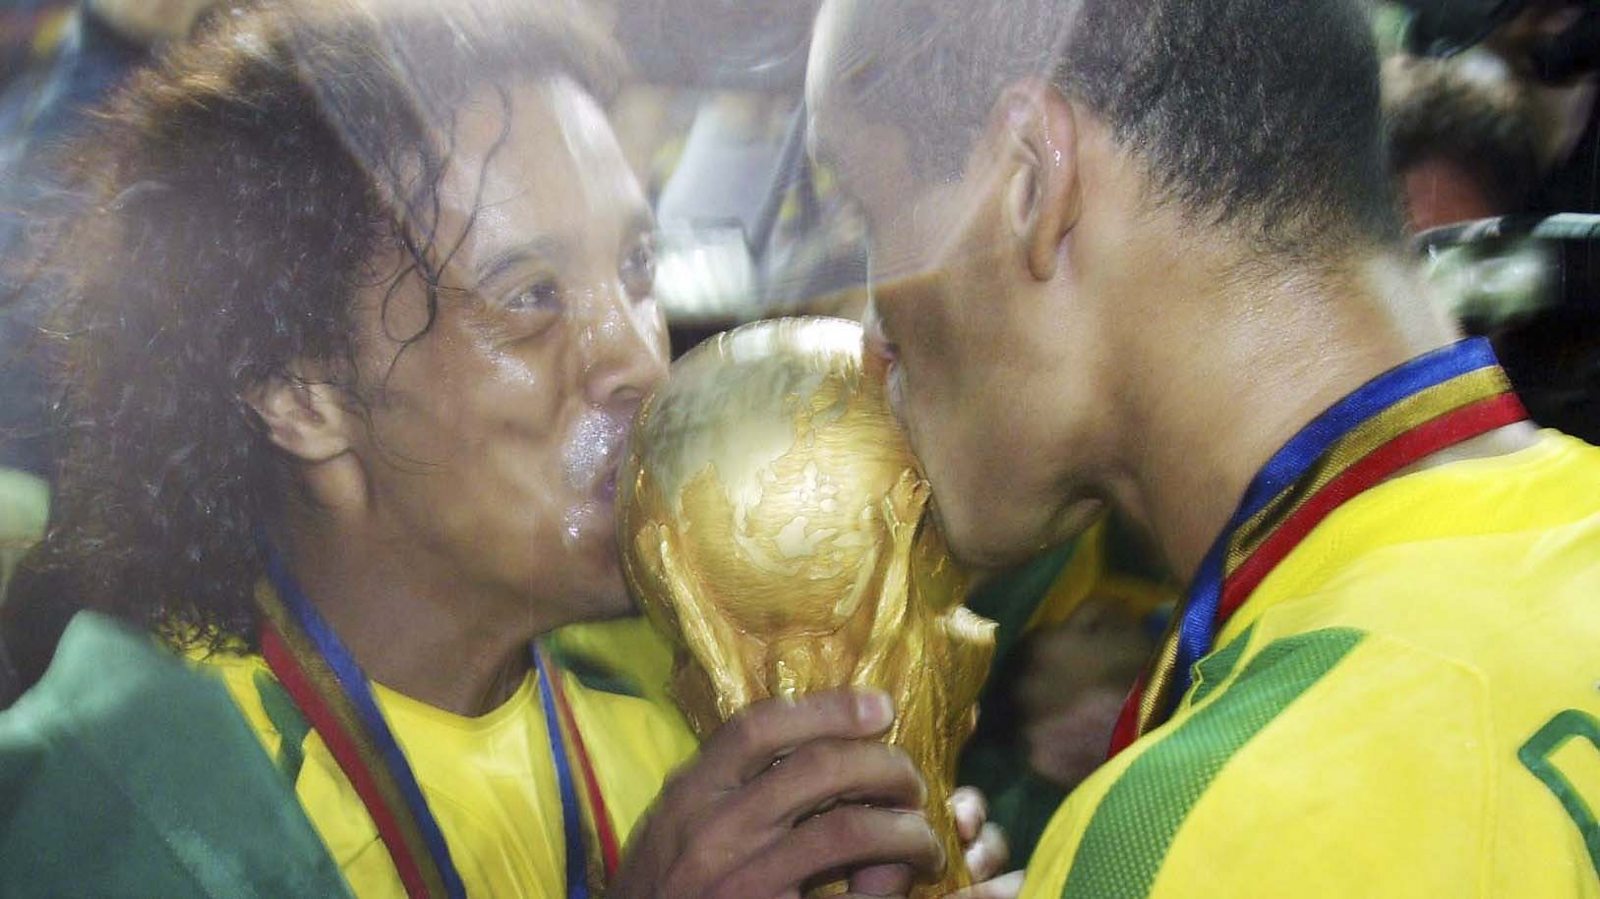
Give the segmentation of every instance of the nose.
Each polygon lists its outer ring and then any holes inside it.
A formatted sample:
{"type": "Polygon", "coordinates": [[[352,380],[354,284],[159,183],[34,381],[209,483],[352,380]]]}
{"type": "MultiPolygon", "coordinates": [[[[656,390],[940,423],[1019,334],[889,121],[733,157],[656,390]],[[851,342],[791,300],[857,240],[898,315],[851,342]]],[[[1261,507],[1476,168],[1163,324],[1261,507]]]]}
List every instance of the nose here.
{"type": "Polygon", "coordinates": [[[598,292],[590,314],[584,324],[582,338],[582,376],[587,399],[596,407],[631,413],[667,375],[668,353],[664,322],[654,303],[639,304],[631,300],[620,284],[598,292]]]}

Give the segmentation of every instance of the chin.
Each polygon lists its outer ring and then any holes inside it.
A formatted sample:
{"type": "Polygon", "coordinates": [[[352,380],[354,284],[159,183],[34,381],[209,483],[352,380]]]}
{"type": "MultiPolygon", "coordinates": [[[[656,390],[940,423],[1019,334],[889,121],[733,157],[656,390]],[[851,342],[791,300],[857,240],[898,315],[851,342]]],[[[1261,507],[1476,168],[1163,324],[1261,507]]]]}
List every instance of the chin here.
{"type": "Polygon", "coordinates": [[[629,595],[624,591],[619,594],[597,595],[579,605],[575,622],[600,622],[635,617],[641,613],[629,595]]]}
{"type": "Polygon", "coordinates": [[[1106,506],[1100,500],[1086,500],[1073,503],[1048,521],[1033,523],[1007,521],[1006,508],[964,508],[949,510],[940,505],[935,491],[934,516],[952,554],[961,563],[979,569],[1000,569],[1026,563],[1048,549],[1079,537],[1103,516],[1106,506]]]}
{"type": "Polygon", "coordinates": [[[993,568],[1005,566],[1016,560],[994,546],[991,533],[982,528],[983,515],[969,510],[954,509],[940,502],[938,490],[935,484],[931,514],[951,553],[962,564],[977,568],[993,568]]]}
{"type": "Polygon", "coordinates": [[[613,551],[604,570],[599,572],[571,598],[582,621],[601,621],[635,616],[640,613],[627,589],[618,561],[613,551]]]}

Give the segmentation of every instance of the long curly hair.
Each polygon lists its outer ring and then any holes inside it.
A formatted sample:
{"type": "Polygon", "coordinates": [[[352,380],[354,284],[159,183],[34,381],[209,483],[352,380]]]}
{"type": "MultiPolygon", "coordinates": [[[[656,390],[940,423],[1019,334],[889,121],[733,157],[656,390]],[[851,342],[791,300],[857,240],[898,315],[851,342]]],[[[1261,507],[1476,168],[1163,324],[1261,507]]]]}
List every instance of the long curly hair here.
{"type": "Polygon", "coordinates": [[[273,379],[293,379],[296,363],[314,362],[357,400],[352,301],[357,287],[420,279],[427,289],[431,324],[439,303],[438,274],[454,250],[435,239],[440,177],[450,160],[453,110],[466,93],[491,85],[508,107],[506,82],[569,75],[603,99],[613,90],[619,65],[614,48],[571,4],[522,0],[512,15],[495,3],[330,6],[325,0],[293,8],[285,2],[252,3],[228,10],[120,92],[71,154],[69,182],[82,198],[73,212],[44,230],[35,278],[61,297],[53,325],[54,406],[65,448],[55,523],[33,564],[70,586],[79,602],[149,627],[183,648],[255,641],[253,590],[264,569],[257,540],[296,485],[289,465],[244,397],[273,379]],[[397,250],[406,263],[397,271],[375,270],[397,250]]]}

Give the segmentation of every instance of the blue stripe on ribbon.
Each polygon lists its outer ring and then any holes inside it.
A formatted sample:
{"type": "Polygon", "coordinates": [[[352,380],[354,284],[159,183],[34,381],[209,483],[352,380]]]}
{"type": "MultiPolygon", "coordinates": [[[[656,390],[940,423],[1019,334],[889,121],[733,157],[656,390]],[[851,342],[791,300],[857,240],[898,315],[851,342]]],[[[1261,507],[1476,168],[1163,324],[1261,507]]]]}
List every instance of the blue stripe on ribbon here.
{"type": "Polygon", "coordinates": [[[1411,396],[1456,377],[1498,365],[1490,341],[1475,337],[1423,355],[1369,382],[1328,409],[1288,441],[1266,464],[1251,485],[1224,536],[1256,514],[1281,492],[1298,480],[1334,443],[1382,411],[1411,396]]]}
{"type": "Polygon", "coordinates": [[[1338,402],[1296,434],[1268,461],[1246,491],[1238,509],[1205,556],[1184,604],[1179,633],[1174,687],[1167,701],[1175,703],[1190,687],[1192,666],[1212,650],[1220,625],[1217,619],[1224,583],[1224,560],[1235,532],[1305,474],[1338,441],[1391,406],[1426,389],[1469,373],[1499,365],[1489,340],[1474,337],[1420,356],[1374,379],[1338,402]]]}
{"type": "Polygon", "coordinates": [[[281,598],[335,675],[342,689],[360,716],[409,807],[415,822],[427,845],[450,899],[465,899],[466,893],[450,854],[448,846],[406,758],[384,719],[363,673],[351,655],[304,594],[272,545],[262,540],[267,575],[281,598]]]}
{"type": "Polygon", "coordinates": [[[560,719],[553,692],[554,688],[542,651],[534,650],[533,655],[540,687],[541,700],[559,786],[565,835],[567,872],[566,877],[569,899],[589,899],[587,869],[580,809],[576,788],[562,733],[560,719]]]}

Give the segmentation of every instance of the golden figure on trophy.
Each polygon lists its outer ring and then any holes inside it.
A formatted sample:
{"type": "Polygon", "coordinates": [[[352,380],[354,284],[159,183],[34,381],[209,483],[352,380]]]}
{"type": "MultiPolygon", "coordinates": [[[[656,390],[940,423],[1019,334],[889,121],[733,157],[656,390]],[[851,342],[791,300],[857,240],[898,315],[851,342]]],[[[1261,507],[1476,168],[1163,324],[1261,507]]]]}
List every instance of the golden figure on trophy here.
{"type": "Polygon", "coordinates": [[[705,734],[752,701],[847,686],[882,688],[894,698],[898,715],[887,740],[906,749],[929,783],[929,820],[944,837],[950,865],[940,883],[919,887],[916,896],[942,895],[969,882],[947,803],[959,750],[975,725],[976,703],[994,650],[993,624],[963,608],[968,579],[949,558],[929,511],[930,492],[888,407],[882,380],[863,369],[860,326],[834,319],[791,319],[747,326],[708,342],[678,362],[669,381],[641,410],[620,479],[619,528],[626,577],[642,608],[678,648],[673,691],[696,730],[705,734]]]}

